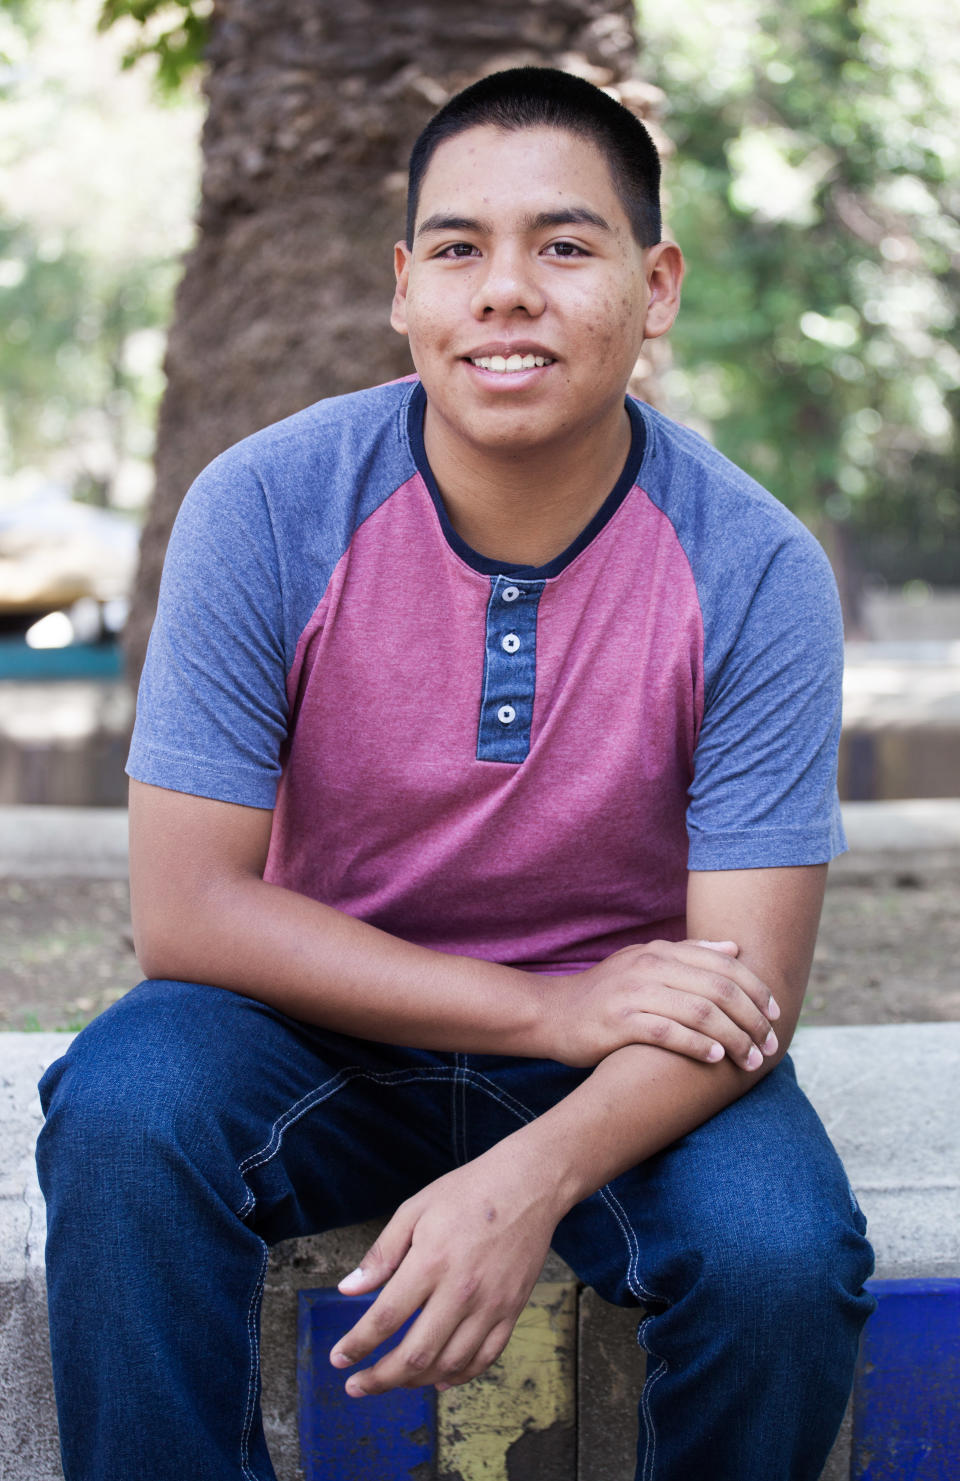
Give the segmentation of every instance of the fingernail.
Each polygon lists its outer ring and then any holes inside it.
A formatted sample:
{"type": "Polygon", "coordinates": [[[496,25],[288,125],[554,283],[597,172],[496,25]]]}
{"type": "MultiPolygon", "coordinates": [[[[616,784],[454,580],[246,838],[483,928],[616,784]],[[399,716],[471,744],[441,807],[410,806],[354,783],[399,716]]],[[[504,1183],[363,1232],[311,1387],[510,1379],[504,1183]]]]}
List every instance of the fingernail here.
{"type": "Polygon", "coordinates": [[[333,1349],[330,1354],[329,1361],[334,1367],[343,1368],[352,1365],[352,1360],[342,1351],[338,1349],[333,1349]]]}
{"type": "Polygon", "coordinates": [[[750,1070],[756,1069],[763,1063],[763,1056],[758,1048],[754,1045],[750,1050],[746,1060],[746,1068],[750,1070]]]}
{"type": "Polygon", "coordinates": [[[349,1397],[360,1398],[366,1396],[366,1391],[359,1385],[359,1380],[355,1378],[350,1378],[345,1385],[345,1390],[349,1397]]]}
{"type": "Polygon", "coordinates": [[[765,1056],[774,1054],[778,1048],[778,1040],[772,1029],[768,1034],[762,1046],[762,1051],[765,1056]]]}
{"type": "Polygon", "coordinates": [[[713,1062],[717,1062],[723,1058],[725,1054],[723,1046],[718,1043],[713,1043],[709,1050],[707,1056],[708,1061],[713,1062]]]}
{"type": "Polygon", "coordinates": [[[781,1011],[775,999],[771,996],[769,1000],[767,1013],[769,1017],[775,1020],[781,1016],[781,1011]]]}
{"type": "Polygon", "coordinates": [[[349,1288],[354,1287],[364,1282],[365,1274],[362,1267],[357,1267],[340,1281],[338,1285],[338,1289],[349,1292],[349,1288]]]}

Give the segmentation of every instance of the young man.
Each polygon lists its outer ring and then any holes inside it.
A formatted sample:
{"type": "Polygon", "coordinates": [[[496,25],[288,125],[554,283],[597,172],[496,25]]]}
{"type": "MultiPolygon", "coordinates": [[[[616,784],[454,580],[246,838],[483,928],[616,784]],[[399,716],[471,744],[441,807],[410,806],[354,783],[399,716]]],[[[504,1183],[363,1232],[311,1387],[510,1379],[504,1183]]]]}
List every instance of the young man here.
{"type": "Polygon", "coordinates": [[[395,1350],[347,1381],[350,1395],[469,1381],[502,1351],[551,1245],[608,1300],[647,1308],[639,1337],[649,1352],[637,1476],[661,1481],[814,1481],[833,1440],[849,1388],[871,1261],[861,1216],[831,1146],[782,1057],[801,1009],[829,858],[843,845],[834,786],[842,642],[833,583],[820,549],[783,507],[691,433],[624,395],[643,341],[667,332],[677,311],[683,259],[660,235],[657,156],[641,124],[592,86],[547,69],[488,77],[442,109],[413,149],[407,240],[397,244],[393,326],[409,338],[416,378],[317,405],[225,452],[190,491],[171,544],[131,750],[131,869],[138,952],[150,979],[93,1023],[45,1078],[40,1170],[49,1208],[48,1262],[54,1355],[67,1481],[222,1481],[273,1476],[258,1416],[257,1316],[269,1244],[383,1212],[385,1232],[342,1289],[381,1295],[330,1354],[334,1367],[355,1364],[419,1309],[395,1350]]]}

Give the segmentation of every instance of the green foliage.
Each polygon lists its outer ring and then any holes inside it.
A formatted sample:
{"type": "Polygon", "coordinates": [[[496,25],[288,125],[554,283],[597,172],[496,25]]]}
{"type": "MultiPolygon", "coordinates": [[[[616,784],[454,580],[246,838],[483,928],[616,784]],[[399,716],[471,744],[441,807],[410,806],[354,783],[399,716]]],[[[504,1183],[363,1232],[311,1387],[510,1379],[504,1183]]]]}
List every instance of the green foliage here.
{"type": "Polygon", "coordinates": [[[16,24],[26,29],[32,29],[36,23],[37,0],[0,0],[0,13],[4,13],[16,24]]]}
{"type": "Polygon", "coordinates": [[[678,414],[709,427],[719,447],[811,522],[845,524],[873,566],[899,576],[895,536],[910,532],[914,573],[948,579],[947,542],[960,540],[955,420],[960,394],[955,295],[960,254],[958,150],[951,103],[960,80],[955,19],[941,0],[913,0],[909,20],[888,0],[695,0],[683,7],[647,7],[641,19],[646,68],[668,94],[666,126],[678,149],[667,170],[669,224],[689,260],[683,310],[672,336],[677,367],[667,378],[678,414]]]}
{"type": "Polygon", "coordinates": [[[161,360],[180,254],[189,243],[191,206],[195,197],[199,106],[187,87],[177,102],[157,100],[147,71],[122,72],[123,35],[96,34],[102,0],[34,0],[16,5],[0,0],[0,47],[9,64],[0,75],[0,166],[4,178],[0,204],[0,501],[28,495],[48,482],[71,489],[77,497],[133,508],[148,495],[155,414],[163,384],[161,360]]]}
{"type": "Polygon", "coordinates": [[[159,388],[157,339],[168,312],[174,268],[146,260],[106,264],[89,253],[51,239],[42,240],[25,224],[0,223],[0,319],[6,326],[0,353],[0,393],[7,470],[59,464],[64,446],[73,447],[71,478],[77,495],[102,504],[110,500],[114,475],[126,456],[149,456],[152,420],[159,388]],[[150,366],[144,373],[144,349],[150,366]]]}
{"type": "Polygon", "coordinates": [[[16,35],[32,40],[39,29],[38,0],[0,0],[0,101],[7,96],[16,76],[16,58],[14,50],[9,44],[10,38],[16,35]]]}
{"type": "Polygon", "coordinates": [[[209,27],[210,0],[104,0],[98,27],[104,32],[123,19],[131,19],[142,27],[142,34],[127,50],[123,59],[123,67],[130,67],[146,56],[155,59],[157,84],[167,94],[175,92],[187,78],[202,65],[209,27]]]}

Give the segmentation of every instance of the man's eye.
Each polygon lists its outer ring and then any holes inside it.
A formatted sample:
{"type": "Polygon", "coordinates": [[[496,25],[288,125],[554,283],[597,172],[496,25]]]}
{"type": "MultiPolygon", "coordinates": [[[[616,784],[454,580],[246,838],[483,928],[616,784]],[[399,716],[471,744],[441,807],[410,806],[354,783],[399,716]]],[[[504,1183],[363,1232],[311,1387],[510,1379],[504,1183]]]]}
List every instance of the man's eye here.
{"type": "Polygon", "coordinates": [[[458,242],[450,245],[442,249],[438,255],[442,257],[459,258],[469,257],[478,250],[471,244],[463,242],[458,242]]]}
{"type": "Polygon", "coordinates": [[[575,257],[588,255],[583,248],[573,242],[563,241],[550,243],[545,250],[547,254],[562,257],[575,257]]]}

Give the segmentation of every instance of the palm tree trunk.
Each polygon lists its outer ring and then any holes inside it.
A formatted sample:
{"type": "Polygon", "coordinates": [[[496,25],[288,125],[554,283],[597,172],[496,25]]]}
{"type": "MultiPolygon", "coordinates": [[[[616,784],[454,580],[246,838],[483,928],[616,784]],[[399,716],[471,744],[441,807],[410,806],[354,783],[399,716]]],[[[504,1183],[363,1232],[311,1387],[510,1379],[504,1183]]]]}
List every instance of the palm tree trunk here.
{"type": "Polygon", "coordinates": [[[178,292],[166,359],[167,387],[159,418],[154,499],[142,540],[140,567],[127,634],[129,668],[138,675],[155,609],[161,567],[172,522],[188,484],[211,458],[241,437],[314,401],[402,375],[411,369],[405,343],[389,329],[393,241],[402,234],[406,161],[411,143],[429,116],[450,94],[486,72],[510,65],[551,63],[580,72],[602,85],[623,85],[623,100],[644,114],[655,91],[630,82],[636,52],[632,0],[487,0],[481,5],[442,0],[217,0],[211,22],[200,229],[178,292]]]}

